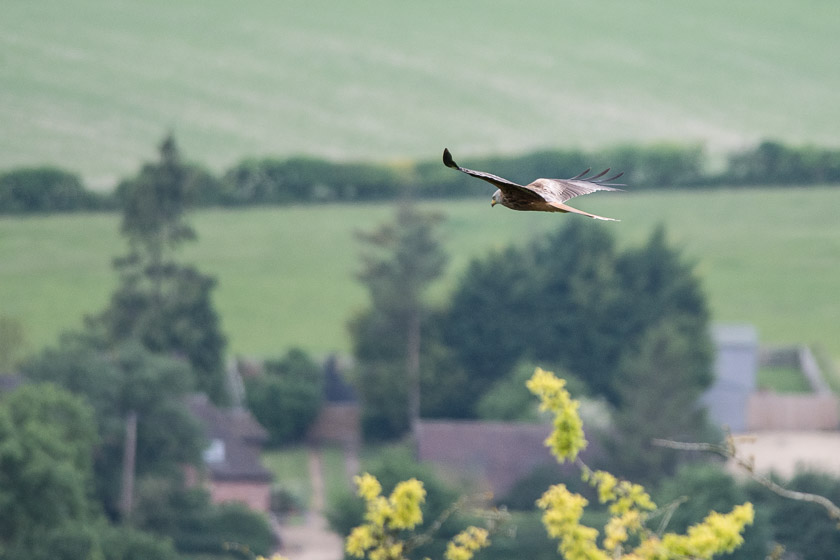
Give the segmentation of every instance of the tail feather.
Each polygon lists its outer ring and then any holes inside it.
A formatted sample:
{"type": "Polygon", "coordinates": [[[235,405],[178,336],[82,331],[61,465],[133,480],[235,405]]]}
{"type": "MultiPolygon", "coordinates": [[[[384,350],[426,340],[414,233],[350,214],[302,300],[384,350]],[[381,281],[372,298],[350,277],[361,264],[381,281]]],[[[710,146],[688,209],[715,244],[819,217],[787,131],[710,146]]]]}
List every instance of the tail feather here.
{"type": "Polygon", "coordinates": [[[562,212],[569,212],[578,214],[586,216],[595,219],[609,221],[621,221],[616,219],[593,214],[591,213],[580,210],[560,202],[548,202],[548,206],[549,205],[557,209],[562,212]]]}

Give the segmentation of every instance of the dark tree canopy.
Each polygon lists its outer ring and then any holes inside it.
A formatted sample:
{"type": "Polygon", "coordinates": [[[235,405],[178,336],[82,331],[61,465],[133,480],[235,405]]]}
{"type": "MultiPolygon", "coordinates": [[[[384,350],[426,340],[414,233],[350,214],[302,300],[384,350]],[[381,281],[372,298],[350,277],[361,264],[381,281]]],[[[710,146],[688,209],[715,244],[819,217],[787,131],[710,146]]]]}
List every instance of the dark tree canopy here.
{"type": "Polygon", "coordinates": [[[454,293],[449,311],[441,318],[444,339],[472,381],[466,399],[475,399],[495,381],[507,375],[521,359],[559,367],[582,379],[593,393],[603,395],[616,405],[621,399],[616,379],[622,375],[621,363],[637,348],[650,329],[658,328],[666,319],[677,335],[690,342],[679,347],[685,352],[688,382],[699,387],[710,383],[711,356],[706,305],[699,281],[677,252],[666,246],[663,231],[656,230],[644,247],[620,251],[606,228],[571,220],[555,233],[522,248],[509,248],[472,263],[454,293]]]}
{"type": "Polygon", "coordinates": [[[280,445],[298,441],[305,435],[308,428],[316,418],[321,407],[323,398],[324,373],[322,368],[300,349],[292,349],[281,359],[265,361],[263,375],[245,379],[246,398],[249,408],[259,422],[268,430],[271,445],[280,445]]]}
{"type": "Polygon", "coordinates": [[[92,192],[86,190],[77,174],[49,166],[17,169],[0,174],[0,214],[19,214],[39,212],[61,212],[93,209],[101,206],[100,198],[92,192]]]}
{"type": "Polygon", "coordinates": [[[135,339],[140,341],[151,351],[181,357],[191,365],[196,375],[197,388],[207,393],[217,402],[224,401],[226,397],[223,354],[226,340],[220,329],[219,318],[212,304],[211,295],[216,281],[190,266],[182,266],[172,263],[163,265],[153,276],[128,266],[123,268],[122,283],[112,295],[110,307],[97,319],[104,325],[106,336],[115,343],[135,339]]]}
{"type": "MultiPolygon", "coordinates": [[[[831,560],[837,557],[837,552],[840,548],[840,531],[838,531],[837,520],[829,517],[819,504],[800,501],[792,501],[772,493],[765,488],[756,484],[750,491],[750,498],[767,508],[774,531],[773,538],[795,557],[819,560],[831,560]]],[[[840,503],[840,478],[835,475],[802,469],[789,480],[782,483],[789,490],[811,493],[823,496],[836,503],[840,503]]]]}

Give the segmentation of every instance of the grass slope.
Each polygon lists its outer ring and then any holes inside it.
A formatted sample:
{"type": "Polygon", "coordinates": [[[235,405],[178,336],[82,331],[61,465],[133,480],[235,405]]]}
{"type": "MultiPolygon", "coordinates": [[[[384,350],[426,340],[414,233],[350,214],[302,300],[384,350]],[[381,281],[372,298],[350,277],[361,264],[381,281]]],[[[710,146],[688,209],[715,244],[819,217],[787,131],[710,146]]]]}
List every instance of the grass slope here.
{"type": "Polygon", "coordinates": [[[465,155],[490,152],[521,152],[537,147],[596,147],[626,141],[672,140],[705,142],[713,149],[743,145],[764,137],[836,145],[840,142],[837,55],[840,47],[834,2],[769,0],[586,2],[544,0],[467,2],[387,2],[364,0],[341,4],[324,0],[249,0],[241,3],[150,0],[142,3],[83,0],[50,2],[4,1],[0,30],[0,168],[50,162],[79,171],[93,184],[107,188],[137,169],[167,130],[174,130],[186,153],[218,171],[248,155],[301,153],[362,160],[436,158],[445,144],[465,155]]]}
{"type": "MultiPolygon", "coordinates": [[[[707,291],[715,321],[755,323],[763,341],[818,343],[834,356],[840,356],[840,298],[836,297],[840,280],[840,225],[835,216],[840,204],[840,188],[795,189],[768,189],[684,191],[597,195],[579,200],[580,208],[623,219],[620,223],[590,224],[611,229],[623,246],[643,243],[657,224],[665,224],[671,242],[693,261],[707,291]]],[[[200,239],[185,250],[184,258],[219,280],[215,301],[234,354],[278,355],[294,344],[316,353],[350,349],[345,326],[352,314],[366,306],[366,293],[355,279],[360,247],[353,232],[370,229],[393,216],[392,205],[328,205],[318,206],[202,211],[191,217],[200,239]]],[[[53,342],[62,330],[78,326],[83,315],[101,310],[116,282],[110,260],[125,251],[116,215],[93,214],[0,219],[0,315],[16,317],[23,322],[31,351],[53,342]]],[[[524,213],[489,207],[489,199],[424,204],[448,215],[441,234],[451,258],[446,276],[432,294],[441,302],[471,259],[512,243],[521,244],[578,216],[524,213]]]]}

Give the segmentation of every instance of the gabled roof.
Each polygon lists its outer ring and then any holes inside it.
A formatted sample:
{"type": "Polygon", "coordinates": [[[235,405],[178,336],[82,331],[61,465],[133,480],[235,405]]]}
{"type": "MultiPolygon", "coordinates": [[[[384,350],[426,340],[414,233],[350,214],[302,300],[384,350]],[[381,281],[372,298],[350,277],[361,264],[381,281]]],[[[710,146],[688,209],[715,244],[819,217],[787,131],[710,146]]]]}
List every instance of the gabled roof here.
{"type": "Polygon", "coordinates": [[[211,454],[207,454],[205,464],[213,480],[272,481],[272,475],[260,462],[261,445],[268,439],[267,431],[255,421],[248,411],[240,408],[223,409],[215,406],[205,394],[192,394],[187,399],[187,405],[193,415],[201,424],[210,443],[210,449],[215,451],[211,454]]]}

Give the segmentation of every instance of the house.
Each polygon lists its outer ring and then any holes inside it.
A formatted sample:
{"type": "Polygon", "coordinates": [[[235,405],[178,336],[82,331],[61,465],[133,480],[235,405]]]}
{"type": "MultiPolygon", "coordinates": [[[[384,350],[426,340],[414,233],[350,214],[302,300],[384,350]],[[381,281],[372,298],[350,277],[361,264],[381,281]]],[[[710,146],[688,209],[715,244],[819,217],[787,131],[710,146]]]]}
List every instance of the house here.
{"type": "Polygon", "coordinates": [[[357,449],[361,441],[361,431],[360,425],[361,411],[357,397],[352,387],[343,377],[336,357],[332,356],[326,362],[324,372],[324,402],[318,416],[308,430],[306,437],[307,441],[314,444],[332,444],[357,449]]]}
{"type": "Polygon", "coordinates": [[[734,433],[752,432],[770,430],[835,430],[840,422],[840,413],[837,400],[823,379],[819,366],[808,346],[760,347],[756,329],[750,325],[715,325],[711,331],[716,348],[714,368],[715,380],[702,399],[714,424],[725,426],[734,433]],[[786,394],[757,389],[757,373],[760,367],[791,367],[801,372],[810,386],[810,392],[786,394]]]}
{"type": "MultiPolygon", "coordinates": [[[[475,420],[443,420],[421,419],[418,425],[417,442],[418,461],[434,464],[450,477],[460,478],[462,482],[470,481],[477,484],[479,490],[489,491],[496,497],[502,498],[515,488],[516,483],[539,469],[548,467],[564,476],[578,476],[576,467],[570,464],[560,465],[544,442],[554,428],[550,423],[539,423],[475,420]]],[[[582,461],[591,461],[602,454],[603,450],[597,441],[591,441],[589,446],[581,452],[582,461]]]]}
{"type": "Polygon", "coordinates": [[[203,454],[205,469],[201,472],[188,471],[188,482],[206,486],[214,503],[238,501],[257,511],[268,512],[270,507],[272,475],[260,462],[261,448],[268,438],[266,430],[243,408],[226,409],[215,406],[205,394],[192,394],[187,399],[187,407],[203,428],[209,443],[203,454]]]}

